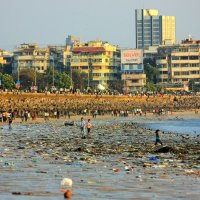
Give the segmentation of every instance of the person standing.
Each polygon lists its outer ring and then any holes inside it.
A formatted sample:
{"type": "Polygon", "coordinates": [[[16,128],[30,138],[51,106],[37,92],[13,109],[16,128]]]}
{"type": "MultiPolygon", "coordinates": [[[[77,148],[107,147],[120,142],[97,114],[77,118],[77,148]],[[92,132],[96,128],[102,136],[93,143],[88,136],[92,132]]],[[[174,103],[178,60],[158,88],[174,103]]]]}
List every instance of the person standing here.
{"type": "Polygon", "coordinates": [[[12,129],[12,117],[10,117],[8,121],[9,130],[10,129],[12,129]]]}
{"type": "Polygon", "coordinates": [[[91,137],[90,133],[92,125],[90,120],[89,118],[87,124],[86,122],[87,133],[87,137],[91,137]]]}
{"type": "Polygon", "coordinates": [[[81,135],[82,139],[85,139],[85,131],[86,123],[83,118],[82,116],[81,118],[80,126],[81,130],[81,135]]]}
{"type": "Polygon", "coordinates": [[[160,130],[158,128],[155,132],[156,136],[155,147],[159,142],[162,146],[163,145],[162,141],[161,141],[159,133],[160,133],[160,130]]]}

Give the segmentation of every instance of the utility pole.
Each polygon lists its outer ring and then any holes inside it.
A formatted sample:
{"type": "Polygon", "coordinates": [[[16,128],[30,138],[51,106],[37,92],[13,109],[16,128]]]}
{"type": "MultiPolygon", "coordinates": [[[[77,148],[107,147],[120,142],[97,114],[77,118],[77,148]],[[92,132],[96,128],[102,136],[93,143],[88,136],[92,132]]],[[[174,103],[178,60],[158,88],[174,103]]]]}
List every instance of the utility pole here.
{"type": "Polygon", "coordinates": [[[89,58],[88,61],[88,90],[90,87],[90,73],[92,65],[91,58],[89,58]]]}
{"type": "Polygon", "coordinates": [[[54,56],[53,59],[53,86],[55,86],[54,83],[54,56]]]}
{"type": "Polygon", "coordinates": [[[20,62],[19,64],[19,59],[18,57],[17,64],[17,71],[18,83],[19,81],[19,66],[20,62]]]}
{"type": "Polygon", "coordinates": [[[36,74],[37,76],[36,69],[36,59],[34,55],[34,63],[35,75],[35,87],[37,84],[37,79],[36,74]]]}

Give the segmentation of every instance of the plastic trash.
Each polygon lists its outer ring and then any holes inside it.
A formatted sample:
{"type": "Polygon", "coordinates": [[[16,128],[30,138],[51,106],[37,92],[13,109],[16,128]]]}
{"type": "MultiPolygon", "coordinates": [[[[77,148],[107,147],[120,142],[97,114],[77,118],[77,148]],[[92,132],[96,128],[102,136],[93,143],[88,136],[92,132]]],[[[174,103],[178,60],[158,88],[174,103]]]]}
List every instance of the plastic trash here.
{"type": "Polygon", "coordinates": [[[73,182],[72,181],[72,180],[68,178],[64,178],[61,182],[60,184],[61,186],[65,186],[72,187],[73,182]]]}
{"type": "Polygon", "coordinates": [[[69,198],[67,199],[71,198],[72,194],[72,191],[71,190],[67,190],[64,194],[64,198],[69,198]]]}
{"type": "Polygon", "coordinates": [[[25,149],[25,144],[19,144],[18,147],[18,149],[25,149]]]}
{"type": "Polygon", "coordinates": [[[64,165],[68,166],[79,167],[83,166],[82,165],[81,163],[68,163],[64,165]]]}
{"type": "Polygon", "coordinates": [[[113,171],[117,173],[120,172],[120,169],[113,169],[113,171]]]}
{"type": "Polygon", "coordinates": [[[3,164],[6,166],[15,166],[15,163],[11,161],[9,163],[8,161],[3,164]]]}
{"type": "Polygon", "coordinates": [[[151,157],[150,156],[149,161],[157,161],[157,158],[155,157],[151,157]]]}

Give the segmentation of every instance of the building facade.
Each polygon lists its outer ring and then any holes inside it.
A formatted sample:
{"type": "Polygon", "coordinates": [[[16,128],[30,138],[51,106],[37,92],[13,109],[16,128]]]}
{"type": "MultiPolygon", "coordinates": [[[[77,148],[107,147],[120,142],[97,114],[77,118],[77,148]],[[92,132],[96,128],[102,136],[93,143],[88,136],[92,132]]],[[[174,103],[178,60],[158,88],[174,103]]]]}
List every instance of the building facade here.
{"type": "Polygon", "coordinates": [[[13,54],[11,52],[3,50],[0,50],[0,62],[1,68],[0,72],[8,74],[12,74],[12,68],[13,54]]]}
{"type": "Polygon", "coordinates": [[[87,73],[89,77],[91,72],[91,74],[92,80],[94,84],[95,87],[99,84],[103,84],[101,85],[106,86],[108,85],[108,81],[111,81],[118,80],[118,74],[120,70],[120,50],[115,46],[111,45],[106,42],[98,41],[100,40],[94,40],[96,41],[91,41],[87,43],[78,44],[73,47],[71,58],[71,70],[79,70],[86,73],[87,73]]]}
{"type": "Polygon", "coordinates": [[[162,16],[158,15],[158,10],[154,9],[136,9],[135,12],[135,18],[136,38],[136,48],[143,48],[151,46],[157,46],[162,43],[162,41],[168,40],[172,40],[173,43],[175,43],[175,17],[173,16],[162,16]]]}
{"type": "Polygon", "coordinates": [[[194,80],[196,82],[200,83],[200,41],[196,41],[189,38],[190,39],[183,40],[181,44],[174,45],[170,46],[160,46],[158,49],[158,54],[156,59],[156,63],[158,68],[160,72],[159,78],[159,82],[163,82],[163,84],[168,84],[170,83],[179,85],[181,84],[186,86],[184,87],[187,87],[190,80],[194,80]]]}
{"type": "Polygon", "coordinates": [[[140,91],[143,89],[146,84],[146,74],[144,74],[143,63],[143,50],[135,49],[136,50],[131,49],[121,50],[121,79],[123,80],[124,84],[123,90],[125,94],[126,93],[134,92],[139,90],[140,91]]]}
{"type": "Polygon", "coordinates": [[[0,64],[2,65],[6,64],[6,60],[4,58],[3,54],[3,50],[0,50],[0,64]]]}
{"type": "Polygon", "coordinates": [[[44,73],[47,69],[49,64],[49,49],[47,48],[40,48],[38,44],[21,44],[20,47],[14,49],[13,56],[13,62],[12,69],[12,73],[16,73],[21,70],[29,69],[33,69],[38,72],[40,73],[44,73]]]}

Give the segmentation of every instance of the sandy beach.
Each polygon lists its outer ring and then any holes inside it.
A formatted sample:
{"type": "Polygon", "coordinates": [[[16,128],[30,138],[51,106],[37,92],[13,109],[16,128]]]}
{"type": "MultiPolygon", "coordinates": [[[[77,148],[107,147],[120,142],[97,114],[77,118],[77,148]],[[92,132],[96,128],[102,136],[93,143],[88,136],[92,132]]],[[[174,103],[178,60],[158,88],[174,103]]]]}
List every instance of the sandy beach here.
{"type": "MultiPolygon", "coordinates": [[[[67,127],[63,125],[64,118],[58,120],[55,119],[45,122],[40,118],[30,123],[19,123],[14,121],[13,129],[9,130],[7,125],[3,125],[0,134],[0,199],[4,200],[7,199],[63,199],[63,189],[72,189],[73,194],[72,199],[183,199],[191,199],[197,200],[199,196],[200,172],[200,137],[191,135],[186,138],[181,134],[166,133],[162,135],[162,140],[166,148],[164,152],[159,152],[154,146],[155,134],[152,130],[145,129],[139,126],[138,122],[143,123],[153,120],[168,119],[174,119],[178,116],[188,116],[181,112],[167,116],[160,116],[156,117],[152,115],[147,116],[125,117],[97,116],[97,118],[92,120],[93,125],[91,138],[81,139],[79,123],[80,116],[75,116],[70,119],[76,121],[76,126],[67,127]],[[61,188],[60,183],[63,178],[70,178],[74,181],[72,188],[61,188]]],[[[190,111],[191,117],[200,117],[192,111],[190,111]]],[[[85,119],[92,116],[84,116],[85,119]]]]}

